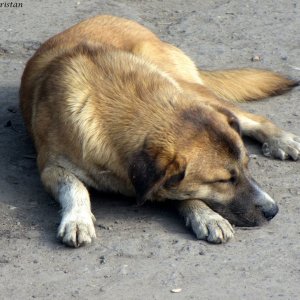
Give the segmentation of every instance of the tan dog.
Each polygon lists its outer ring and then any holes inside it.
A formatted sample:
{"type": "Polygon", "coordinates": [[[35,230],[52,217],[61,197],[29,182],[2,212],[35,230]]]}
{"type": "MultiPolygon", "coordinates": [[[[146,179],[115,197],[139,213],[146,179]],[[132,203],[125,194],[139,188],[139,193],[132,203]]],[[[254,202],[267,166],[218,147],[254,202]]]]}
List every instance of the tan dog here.
{"type": "Polygon", "coordinates": [[[62,220],[57,234],[65,244],[76,247],[91,242],[95,234],[89,196],[86,186],[91,186],[103,191],[112,191],[137,197],[137,202],[141,204],[148,200],[177,200],[179,210],[198,238],[215,243],[225,242],[234,235],[231,223],[241,226],[253,226],[261,224],[275,216],[278,210],[276,203],[258,185],[251,177],[247,167],[249,159],[240,134],[250,136],[263,143],[263,153],[268,156],[298,159],[300,150],[300,138],[281,130],[265,118],[242,111],[226,100],[243,101],[262,98],[287,91],[297,83],[271,72],[251,69],[210,72],[199,71],[191,60],[179,49],[158,39],[153,33],[135,22],[111,16],[98,16],[80,23],[45,42],[28,63],[23,75],[20,93],[22,110],[26,125],[34,140],[38,156],[38,164],[43,184],[62,206],[62,220]]]}

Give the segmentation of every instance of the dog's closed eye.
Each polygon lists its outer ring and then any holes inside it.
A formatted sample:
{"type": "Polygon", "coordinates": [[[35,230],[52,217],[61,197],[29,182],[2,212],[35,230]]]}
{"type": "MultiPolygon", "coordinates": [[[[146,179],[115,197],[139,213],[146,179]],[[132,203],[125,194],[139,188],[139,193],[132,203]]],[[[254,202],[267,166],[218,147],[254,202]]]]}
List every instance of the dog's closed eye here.
{"type": "Polygon", "coordinates": [[[222,183],[235,185],[237,183],[238,179],[237,175],[236,174],[232,174],[229,178],[223,179],[213,180],[215,181],[209,182],[212,183],[222,183]]]}
{"type": "Polygon", "coordinates": [[[163,187],[167,189],[175,186],[181,181],[182,181],[185,176],[185,172],[181,172],[181,173],[173,175],[168,179],[166,181],[163,186],[163,187]]]}
{"type": "Polygon", "coordinates": [[[234,177],[232,177],[228,179],[224,179],[216,180],[210,183],[228,183],[235,184],[236,180],[236,178],[234,177]]]}

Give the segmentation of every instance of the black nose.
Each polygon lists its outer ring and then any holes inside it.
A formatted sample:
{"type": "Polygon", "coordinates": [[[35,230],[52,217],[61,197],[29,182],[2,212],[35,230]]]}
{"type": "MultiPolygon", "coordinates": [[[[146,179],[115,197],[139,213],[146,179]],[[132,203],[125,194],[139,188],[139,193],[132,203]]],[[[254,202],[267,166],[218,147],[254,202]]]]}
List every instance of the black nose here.
{"type": "Polygon", "coordinates": [[[268,221],[275,217],[279,210],[278,206],[276,204],[274,205],[270,208],[271,209],[265,210],[264,209],[263,214],[264,216],[268,221]]]}

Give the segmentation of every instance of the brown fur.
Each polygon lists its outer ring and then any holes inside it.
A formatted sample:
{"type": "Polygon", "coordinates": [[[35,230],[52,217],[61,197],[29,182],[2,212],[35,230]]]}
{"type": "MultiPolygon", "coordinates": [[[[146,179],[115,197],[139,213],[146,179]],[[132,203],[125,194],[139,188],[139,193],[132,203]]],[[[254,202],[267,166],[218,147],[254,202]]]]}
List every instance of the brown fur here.
{"type": "Polygon", "coordinates": [[[233,70],[213,71],[205,71],[199,70],[200,76],[203,80],[205,86],[211,90],[212,90],[215,95],[222,99],[241,102],[262,99],[267,97],[281,94],[300,84],[298,82],[285,78],[278,74],[269,71],[256,69],[231,69],[233,70]]]}
{"type": "Polygon", "coordinates": [[[251,226],[260,224],[277,214],[277,205],[251,178],[247,168],[249,158],[239,133],[250,135],[264,143],[266,154],[285,158],[289,155],[296,159],[300,150],[296,137],[281,130],[265,118],[243,112],[235,106],[219,99],[245,100],[264,97],[287,89],[293,82],[271,72],[255,70],[224,71],[211,73],[199,71],[194,63],[180,49],[161,41],[151,32],[135,22],[111,16],[98,16],[80,23],[46,41],[27,64],[23,74],[20,92],[20,103],[26,126],[33,138],[38,155],[38,165],[44,185],[61,204],[63,213],[58,235],[67,245],[76,246],[90,242],[95,236],[89,198],[86,186],[92,186],[100,190],[119,192],[128,195],[136,195],[139,205],[148,200],[172,199],[181,201],[179,209],[198,237],[215,243],[227,241],[232,235],[232,227],[224,217],[241,226],[251,226]]]}

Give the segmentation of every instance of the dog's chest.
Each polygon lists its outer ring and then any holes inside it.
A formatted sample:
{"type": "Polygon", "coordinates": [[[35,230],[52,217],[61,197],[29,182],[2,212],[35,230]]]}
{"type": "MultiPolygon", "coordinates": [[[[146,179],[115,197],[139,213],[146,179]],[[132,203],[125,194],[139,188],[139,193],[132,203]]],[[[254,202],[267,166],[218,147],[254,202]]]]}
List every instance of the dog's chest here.
{"type": "Polygon", "coordinates": [[[58,159],[59,165],[60,165],[76,176],[84,183],[88,186],[92,187],[100,191],[111,192],[115,192],[120,193],[127,196],[134,196],[135,192],[133,187],[128,181],[124,180],[118,176],[112,171],[96,165],[92,164],[87,164],[83,166],[79,166],[71,161],[65,157],[61,157],[58,159]]]}

